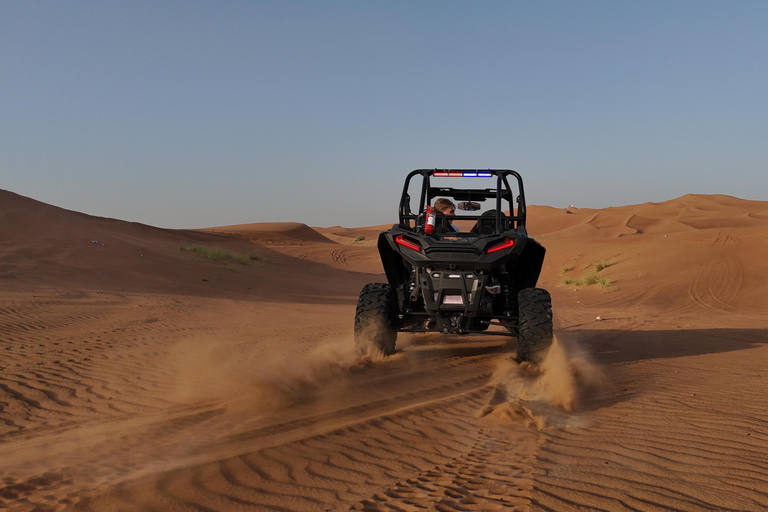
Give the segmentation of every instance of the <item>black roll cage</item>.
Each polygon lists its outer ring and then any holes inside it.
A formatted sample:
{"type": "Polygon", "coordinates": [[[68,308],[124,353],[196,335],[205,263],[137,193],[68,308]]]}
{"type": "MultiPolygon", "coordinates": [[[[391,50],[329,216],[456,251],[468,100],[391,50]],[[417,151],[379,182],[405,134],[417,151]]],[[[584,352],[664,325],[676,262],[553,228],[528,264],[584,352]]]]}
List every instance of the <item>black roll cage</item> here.
{"type": "MultiPolygon", "coordinates": [[[[405,181],[399,209],[399,224],[401,228],[410,229],[411,220],[417,228],[427,205],[431,205],[435,197],[450,197],[457,201],[467,201],[491,199],[495,199],[495,232],[499,233],[508,230],[521,230],[525,233],[526,213],[526,205],[522,178],[519,173],[513,170],[479,169],[418,169],[409,173],[405,181]],[[444,187],[431,187],[430,180],[436,173],[460,174],[468,173],[489,174],[497,177],[497,184],[495,189],[475,189],[444,187]],[[411,212],[410,207],[411,198],[408,192],[412,177],[422,175],[422,188],[420,196],[418,213],[411,212]],[[519,194],[516,199],[507,179],[508,175],[516,178],[519,194]],[[508,202],[510,215],[503,217],[502,198],[508,202]],[[515,198],[518,211],[514,214],[515,198]]],[[[480,220],[482,215],[464,215],[460,217],[447,215],[444,217],[465,220],[480,220]]]]}

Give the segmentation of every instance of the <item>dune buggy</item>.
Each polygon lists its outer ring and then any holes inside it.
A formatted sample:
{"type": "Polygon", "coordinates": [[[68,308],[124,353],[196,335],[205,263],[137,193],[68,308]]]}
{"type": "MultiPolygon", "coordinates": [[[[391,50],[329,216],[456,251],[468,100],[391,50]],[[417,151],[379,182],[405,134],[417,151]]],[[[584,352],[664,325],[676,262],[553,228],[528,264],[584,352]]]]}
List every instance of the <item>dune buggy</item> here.
{"type": "Polygon", "coordinates": [[[355,345],[359,355],[378,351],[388,356],[394,352],[398,332],[435,332],[461,335],[476,334],[517,337],[516,361],[541,362],[552,343],[553,336],[551,299],[548,291],[536,287],[546,250],[526,233],[526,205],[521,175],[512,170],[467,170],[423,169],[410,172],[405,181],[399,207],[399,223],[379,235],[378,248],[388,283],[369,283],[362,288],[357,305],[354,326],[355,345]],[[451,216],[435,210],[435,202],[441,198],[456,206],[451,216]]]}

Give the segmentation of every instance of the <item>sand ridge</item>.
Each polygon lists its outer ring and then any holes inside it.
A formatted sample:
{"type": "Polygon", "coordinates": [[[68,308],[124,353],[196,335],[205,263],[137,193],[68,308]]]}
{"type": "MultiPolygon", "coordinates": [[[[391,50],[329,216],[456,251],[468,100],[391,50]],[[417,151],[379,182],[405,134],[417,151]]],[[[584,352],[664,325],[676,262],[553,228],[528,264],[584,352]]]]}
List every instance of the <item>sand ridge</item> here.
{"type": "Polygon", "coordinates": [[[763,510],[768,507],[768,410],[763,369],[768,359],[768,313],[763,302],[768,286],[768,203],[715,195],[687,195],[670,201],[596,209],[529,206],[529,232],[548,249],[540,284],[553,294],[558,346],[541,369],[514,365],[500,340],[432,335],[400,336],[396,355],[385,359],[358,359],[352,352],[351,330],[358,290],[366,283],[385,280],[375,245],[379,232],[390,226],[312,228],[302,223],[263,223],[192,230],[168,230],[68,211],[0,190],[0,505],[13,510],[526,510],[763,510]],[[235,254],[258,254],[249,261],[213,260],[181,247],[217,247],[235,254]],[[605,286],[570,283],[596,268],[597,262],[611,263],[598,273],[611,281],[605,286]]]}
{"type": "Polygon", "coordinates": [[[253,242],[260,243],[277,244],[281,243],[292,244],[305,242],[326,243],[332,242],[315,230],[303,223],[289,222],[273,222],[271,223],[255,223],[209,228],[204,229],[203,231],[215,233],[224,233],[240,235],[253,242]]]}

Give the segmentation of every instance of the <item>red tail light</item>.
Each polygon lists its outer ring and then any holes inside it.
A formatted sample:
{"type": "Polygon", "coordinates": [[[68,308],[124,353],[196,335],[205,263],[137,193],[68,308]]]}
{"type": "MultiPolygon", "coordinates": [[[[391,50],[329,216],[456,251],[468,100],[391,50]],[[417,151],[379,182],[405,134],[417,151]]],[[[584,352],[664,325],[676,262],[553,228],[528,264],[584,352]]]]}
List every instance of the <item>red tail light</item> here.
{"type": "Polygon", "coordinates": [[[395,242],[398,244],[408,248],[419,252],[421,251],[421,247],[410,241],[404,238],[404,235],[400,235],[395,238],[395,242]]]}
{"type": "Polygon", "coordinates": [[[486,250],[487,255],[488,254],[512,247],[515,245],[515,240],[507,238],[505,241],[486,250]]]}

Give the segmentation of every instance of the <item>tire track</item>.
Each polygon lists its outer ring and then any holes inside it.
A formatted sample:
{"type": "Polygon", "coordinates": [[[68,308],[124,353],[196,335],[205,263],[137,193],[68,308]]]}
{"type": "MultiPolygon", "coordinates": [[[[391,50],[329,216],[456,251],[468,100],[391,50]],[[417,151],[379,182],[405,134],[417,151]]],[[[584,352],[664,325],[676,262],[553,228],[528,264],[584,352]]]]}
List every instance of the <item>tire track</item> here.
{"type": "Polygon", "coordinates": [[[712,245],[712,252],[706,262],[699,267],[689,287],[689,296],[699,305],[709,310],[735,312],[737,310],[730,305],[742,288],[744,271],[740,261],[729,254],[735,254],[735,244],[732,235],[727,235],[723,238],[719,234],[712,245]]]}
{"type": "MultiPolygon", "coordinates": [[[[121,491],[94,496],[80,506],[80,510],[100,510],[105,506],[134,508],[142,502],[199,510],[229,510],[235,508],[262,510],[327,510],[330,503],[337,509],[362,506],[364,510],[390,510],[378,498],[374,501],[382,508],[370,508],[368,496],[377,495],[378,489],[387,487],[386,499],[391,506],[423,498],[410,496],[409,481],[418,482],[424,487],[441,485],[447,478],[453,485],[425,498],[443,503],[462,503],[460,510],[480,510],[489,503],[503,503],[509,509],[517,501],[502,489],[519,480],[531,463],[524,460],[516,466],[486,460],[503,445],[510,454],[519,454],[519,444],[497,440],[491,435],[482,431],[473,413],[487,401],[491,389],[483,388],[448,396],[430,404],[415,403],[412,407],[392,412],[381,412],[375,417],[343,427],[217,461],[177,469],[157,477],[119,486],[121,491]],[[488,476],[495,478],[495,488],[484,490],[479,480],[488,476]],[[439,424],[440,431],[429,430],[435,422],[439,424]],[[476,500],[475,508],[468,504],[476,500]]],[[[521,481],[521,494],[530,485],[521,481]]]]}
{"type": "Polygon", "coordinates": [[[345,268],[349,267],[347,260],[347,251],[343,249],[337,249],[332,252],[332,256],[333,262],[336,266],[341,268],[345,268]]]}
{"type": "Polygon", "coordinates": [[[443,464],[439,464],[425,471],[420,472],[352,505],[349,509],[370,512],[397,510],[423,510],[427,509],[465,511],[520,510],[529,503],[532,476],[531,469],[540,442],[538,433],[527,429],[511,431],[507,428],[502,432],[497,431],[492,434],[481,428],[469,451],[443,464]]]}

